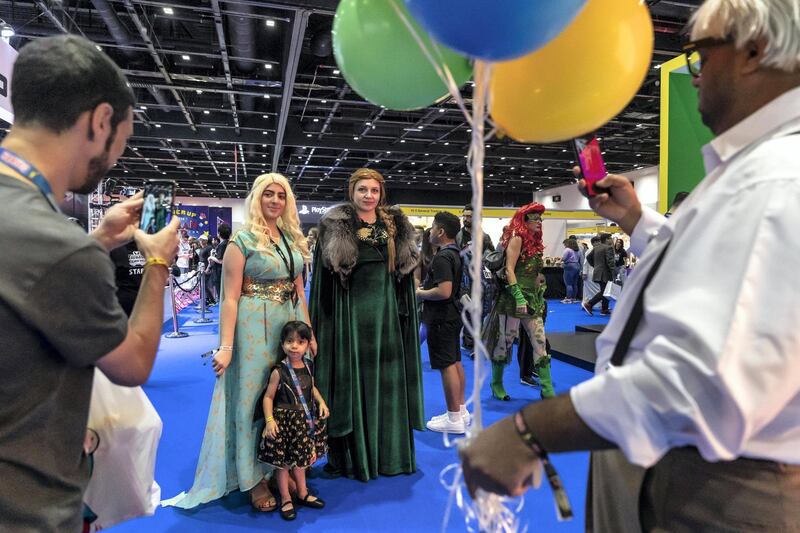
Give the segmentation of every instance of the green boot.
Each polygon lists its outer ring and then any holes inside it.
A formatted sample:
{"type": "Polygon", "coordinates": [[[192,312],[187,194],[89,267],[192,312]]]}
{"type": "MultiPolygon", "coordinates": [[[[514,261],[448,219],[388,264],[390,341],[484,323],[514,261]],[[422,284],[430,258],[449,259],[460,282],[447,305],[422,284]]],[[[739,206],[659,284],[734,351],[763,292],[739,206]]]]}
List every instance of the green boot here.
{"type": "Polygon", "coordinates": [[[504,388],[503,381],[503,376],[505,364],[500,362],[492,361],[492,379],[490,385],[493,396],[497,399],[504,401],[510,401],[511,398],[509,397],[504,388]]]}
{"type": "Polygon", "coordinates": [[[549,354],[540,358],[535,364],[536,371],[539,377],[540,385],[540,394],[542,399],[556,396],[555,395],[551,375],[551,358],[549,354]]]}

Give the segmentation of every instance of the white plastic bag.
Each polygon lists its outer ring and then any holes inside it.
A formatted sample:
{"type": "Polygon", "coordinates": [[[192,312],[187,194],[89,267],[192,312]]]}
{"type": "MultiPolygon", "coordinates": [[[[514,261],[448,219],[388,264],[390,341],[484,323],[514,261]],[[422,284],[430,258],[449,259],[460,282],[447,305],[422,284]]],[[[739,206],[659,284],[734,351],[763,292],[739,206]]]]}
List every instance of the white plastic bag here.
{"type": "Polygon", "coordinates": [[[97,432],[100,442],[94,454],[93,472],[83,500],[98,517],[91,525],[91,531],[97,531],[136,517],[152,515],[160,502],[160,488],[154,480],[156,453],[162,430],[162,421],[141,387],[124,387],[113,384],[100,370],[95,369],[95,373],[90,408],[88,427],[97,432]]]}
{"type": "Polygon", "coordinates": [[[604,297],[613,299],[618,300],[621,294],[622,286],[612,281],[607,282],[603,293],[604,297]]]}

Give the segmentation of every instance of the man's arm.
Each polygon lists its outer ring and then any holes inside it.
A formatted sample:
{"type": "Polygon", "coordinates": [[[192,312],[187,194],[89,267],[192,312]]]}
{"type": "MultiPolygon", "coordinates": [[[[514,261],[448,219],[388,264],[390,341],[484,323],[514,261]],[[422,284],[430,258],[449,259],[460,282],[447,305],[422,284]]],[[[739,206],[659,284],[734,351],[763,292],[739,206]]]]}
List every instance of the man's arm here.
{"type": "MultiPolygon", "coordinates": [[[[163,320],[163,296],[168,274],[168,267],[154,264],[145,267],[145,271],[137,298],[128,323],[128,332],[122,343],[109,353],[97,361],[97,365],[111,381],[119,385],[134,386],[143,384],[148,378],[153,365],[160,339],[163,320]]],[[[166,227],[154,235],[146,235],[140,230],[136,231],[135,236],[139,250],[148,259],[158,259],[166,261],[174,255],[177,245],[177,230],[181,221],[177,216],[166,227]]]]}
{"type": "MultiPolygon", "coordinates": [[[[465,481],[472,496],[478,487],[499,494],[520,495],[528,488],[536,467],[536,454],[522,441],[511,417],[506,417],[478,434],[468,446],[460,450],[465,481]]],[[[565,394],[530,404],[523,409],[523,417],[528,427],[545,450],[549,452],[565,452],[579,450],[598,450],[614,448],[614,444],[601,437],[589,428],[578,415],[569,396],[565,394]]]]}

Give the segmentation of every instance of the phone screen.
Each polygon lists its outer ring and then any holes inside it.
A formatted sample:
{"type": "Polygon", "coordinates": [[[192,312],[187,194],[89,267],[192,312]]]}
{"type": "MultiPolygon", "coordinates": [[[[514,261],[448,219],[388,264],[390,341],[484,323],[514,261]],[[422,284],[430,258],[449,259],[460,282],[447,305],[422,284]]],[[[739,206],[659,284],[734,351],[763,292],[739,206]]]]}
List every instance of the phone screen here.
{"type": "Polygon", "coordinates": [[[152,234],[156,233],[165,227],[171,219],[173,211],[173,206],[176,184],[173,180],[150,180],[145,183],[144,194],[144,201],[140,223],[140,227],[145,233],[152,234]]]}
{"type": "Polygon", "coordinates": [[[578,138],[574,139],[574,146],[589,196],[593,196],[601,192],[606,192],[603,188],[595,186],[596,182],[606,177],[607,172],[598,139],[594,136],[589,139],[583,138],[578,138]]]}

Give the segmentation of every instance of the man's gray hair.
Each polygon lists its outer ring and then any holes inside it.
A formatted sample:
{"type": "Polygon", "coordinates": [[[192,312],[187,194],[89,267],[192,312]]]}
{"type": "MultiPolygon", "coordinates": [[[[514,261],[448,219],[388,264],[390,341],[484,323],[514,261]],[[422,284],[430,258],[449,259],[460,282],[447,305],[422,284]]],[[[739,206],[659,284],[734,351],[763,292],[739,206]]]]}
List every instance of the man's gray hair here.
{"type": "Polygon", "coordinates": [[[767,43],[763,65],[791,73],[800,71],[800,0],[707,0],[694,15],[691,22],[691,38],[706,37],[728,37],[734,40],[736,47],[740,49],[745,46],[747,42],[763,38],[767,43]]]}

